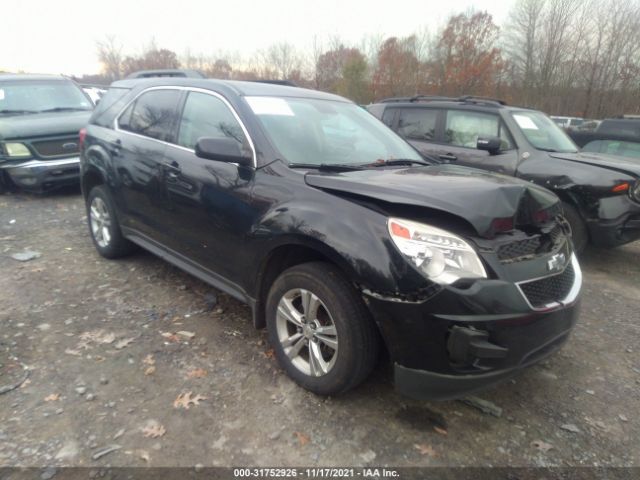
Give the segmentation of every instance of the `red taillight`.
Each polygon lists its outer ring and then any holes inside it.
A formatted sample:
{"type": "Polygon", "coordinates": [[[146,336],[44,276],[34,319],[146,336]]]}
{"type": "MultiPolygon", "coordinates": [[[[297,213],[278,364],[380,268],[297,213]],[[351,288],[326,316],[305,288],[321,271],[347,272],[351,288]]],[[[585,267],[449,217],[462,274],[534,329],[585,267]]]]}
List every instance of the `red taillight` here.
{"type": "Polygon", "coordinates": [[[82,151],[86,134],[87,133],[86,128],[82,128],[79,132],[79,140],[78,144],[79,146],[79,150],[82,151]]]}
{"type": "Polygon", "coordinates": [[[411,237],[409,229],[397,223],[393,222],[391,222],[391,231],[393,235],[403,238],[408,239],[412,238],[411,237]]]}

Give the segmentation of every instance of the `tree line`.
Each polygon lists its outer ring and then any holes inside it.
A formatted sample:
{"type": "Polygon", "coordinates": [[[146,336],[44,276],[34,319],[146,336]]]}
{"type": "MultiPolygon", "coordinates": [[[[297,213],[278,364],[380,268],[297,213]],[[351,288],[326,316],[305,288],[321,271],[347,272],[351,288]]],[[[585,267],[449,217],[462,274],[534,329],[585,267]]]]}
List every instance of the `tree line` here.
{"type": "Polygon", "coordinates": [[[108,37],[97,43],[98,57],[103,67],[102,74],[80,78],[83,82],[108,83],[138,70],[162,68],[186,68],[199,70],[210,78],[246,80],[273,79],[289,80],[301,86],[337,93],[362,104],[388,97],[422,94],[455,96],[470,95],[500,98],[510,103],[539,109],[548,113],[596,118],[640,112],[640,0],[517,0],[504,24],[499,26],[488,12],[468,11],[453,15],[435,32],[420,31],[406,37],[365,36],[357,45],[348,45],[337,37],[322,40],[314,38],[311,47],[304,51],[289,43],[277,43],[246,58],[223,52],[212,54],[177,53],[157,46],[153,41],[138,54],[125,53],[115,37],[108,37]]]}

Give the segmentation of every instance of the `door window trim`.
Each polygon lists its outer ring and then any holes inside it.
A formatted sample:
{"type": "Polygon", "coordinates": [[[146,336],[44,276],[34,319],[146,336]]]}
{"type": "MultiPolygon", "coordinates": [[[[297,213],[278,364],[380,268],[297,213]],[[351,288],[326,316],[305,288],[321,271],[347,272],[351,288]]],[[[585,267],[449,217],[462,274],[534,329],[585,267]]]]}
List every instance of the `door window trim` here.
{"type": "MultiPolygon", "coordinates": [[[[185,151],[192,152],[195,156],[195,150],[170,142],[168,142],[143,135],[119,128],[119,121],[120,118],[130,106],[142,95],[150,91],[161,90],[177,90],[183,92],[197,92],[207,94],[217,98],[225,104],[239,124],[247,140],[252,152],[253,168],[257,168],[257,159],[256,150],[252,139],[244,123],[236,111],[226,98],[220,94],[211,90],[196,87],[178,86],[153,86],[145,89],[140,92],[121,109],[115,117],[112,128],[116,131],[153,141],[185,151]]],[[[183,109],[179,108],[176,113],[179,115],[178,121],[181,122],[182,118],[183,109]]],[[[177,107],[182,106],[182,101],[179,100],[177,107]]]]}

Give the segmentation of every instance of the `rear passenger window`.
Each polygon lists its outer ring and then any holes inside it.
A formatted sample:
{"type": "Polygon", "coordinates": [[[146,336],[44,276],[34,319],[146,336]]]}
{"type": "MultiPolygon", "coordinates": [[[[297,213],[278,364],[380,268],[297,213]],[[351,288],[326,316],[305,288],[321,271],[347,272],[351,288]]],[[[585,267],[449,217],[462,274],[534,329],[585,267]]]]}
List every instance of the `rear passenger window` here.
{"type": "Polygon", "coordinates": [[[497,115],[469,111],[455,110],[451,110],[447,112],[447,117],[445,133],[445,139],[446,143],[457,146],[471,148],[477,148],[477,137],[500,137],[501,141],[501,150],[508,150],[512,148],[512,143],[500,119],[497,115]]]}
{"type": "Polygon", "coordinates": [[[171,141],[172,137],[172,133],[176,120],[177,106],[180,95],[180,90],[154,90],[141,94],[132,105],[125,110],[118,120],[118,127],[121,129],[163,141],[171,141]]]}
{"type": "Polygon", "coordinates": [[[239,123],[227,105],[220,99],[212,95],[198,92],[190,92],[185,103],[179,130],[178,144],[187,148],[194,148],[199,138],[203,137],[226,138],[231,138],[237,141],[243,149],[247,147],[246,138],[239,123]]]}
{"type": "Polygon", "coordinates": [[[385,109],[382,118],[383,123],[389,127],[392,128],[395,114],[397,111],[397,109],[385,109]]]}
{"type": "Polygon", "coordinates": [[[438,110],[431,109],[409,108],[401,111],[398,127],[398,133],[402,136],[408,139],[421,140],[434,140],[438,110]]]}

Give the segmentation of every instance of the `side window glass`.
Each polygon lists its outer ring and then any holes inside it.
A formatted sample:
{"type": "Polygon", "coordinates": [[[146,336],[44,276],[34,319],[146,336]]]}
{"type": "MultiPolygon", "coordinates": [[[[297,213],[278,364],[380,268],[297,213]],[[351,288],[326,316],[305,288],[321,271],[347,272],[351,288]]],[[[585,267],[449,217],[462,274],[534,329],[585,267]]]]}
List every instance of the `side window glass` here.
{"type": "Polygon", "coordinates": [[[640,143],[632,142],[622,142],[621,150],[619,153],[624,156],[634,158],[640,158],[640,143]]]}
{"type": "Polygon", "coordinates": [[[399,120],[398,133],[405,138],[419,140],[434,140],[435,135],[436,123],[438,111],[434,109],[410,108],[401,111],[399,120]]]}
{"type": "Polygon", "coordinates": [[[601,150],[601,153],[609,154],[613,154],[614,155],[618,154],[618,151],[621,146],[621,142],[617,141],[607,140],[603,142],[601,150]]]}
{"type": "Polygon", "coordinates": [[[383,112],[382,120],[384,124],[391,128],[393,125],[394,116],[397,110],[398,109],[392,108],[390,109],[385,109],[384,114],[383,112]]]}
{"type": "Polygon", "coordinates": [[[171,141],[172,137],[172,133],[175,123],[177,106],[180,94],[179,90],[152,90],[141,95],[130,108],[125,111],[118,120],[118,124],[119,128],[152,138],[164,141],[171,141]]]}
{"type": "Polygon", "coordinates": [[[199,138],[204,137],[232,138],[238,142],[242,148],[248,148],[248,143],[240,125],[231,111],[223,101],[216,97],[208,94],[197,92],[190,92],[186,101],[181,119],[178,140],[178,144],[187,148],[194,148],[199,138]]]}
{"type": "Polygon", "coordinates": [[[478,137],[501,137],[501,150],[508,150],[513,148],[509,135],[498,116],[496,115],[478,112],[455,110],[449,110],[447,116],[445,135],[445,139],[446,143],[457,146],[471,148],[476,148],[478,137]]]}

